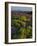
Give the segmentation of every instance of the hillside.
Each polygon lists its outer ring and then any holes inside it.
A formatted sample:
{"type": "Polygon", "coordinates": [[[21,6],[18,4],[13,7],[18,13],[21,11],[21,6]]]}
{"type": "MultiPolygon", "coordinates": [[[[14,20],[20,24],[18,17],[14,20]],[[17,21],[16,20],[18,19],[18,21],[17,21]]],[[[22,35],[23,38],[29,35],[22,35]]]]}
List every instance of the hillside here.
{"type": "Polygon", "coordinates": [[[19,39],[28,38],[32,38],[32,12],[28,12],[27,10],[27,12],[23,11],[24,12],[20,11],[12,11],[11,14],[11,39],[19,39]]]}

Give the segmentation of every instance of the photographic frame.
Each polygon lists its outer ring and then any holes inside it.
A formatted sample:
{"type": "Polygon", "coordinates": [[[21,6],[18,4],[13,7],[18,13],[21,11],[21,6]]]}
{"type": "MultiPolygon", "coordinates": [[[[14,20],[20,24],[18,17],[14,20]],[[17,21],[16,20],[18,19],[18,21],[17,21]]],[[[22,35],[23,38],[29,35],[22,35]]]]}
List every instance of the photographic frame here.
{"type": "MultiPolygon", "coordinates": [[[[5,2],[5,42],[6,44],[15,44],[15,43],[33,43],[36,42],[36,4],[35,3],[21,3],[21,2],[5,2]],[[15,15],[11,12],[11,10],[14,12],[13,9],[14,9],[15,11],[17,11],[17,9],[19,9],[18,11],[22,12],[21,11],[26,11],[27,12],[26,10],[24,10],[24,8],[26,9],[26,7],[29,13],[25,13],[33,16],[31,16],[32,17],[32,20],[31,21],[33,22],[31,24],[32,24],[32,38],[30,39],[30,38],[26,39],[24,38],[24,39],[23,38],[22,39],[21,38],[18,38],[18,39],[16,38],[15,39],[13,38],[11,39],[11,21],[12,19],[11,19],[11,15],[13,17],[12,14],[15,15]],[[31,9],[30,11],[29,9],[31,9]],[[21,9],[21,11],[20,10],[21,9]],[[31,11],[33,11],[31,12],[31,11]],[[11,8],[12,8],[12,9],[11,8]],[[22,9],[23,9],[23,10],[22,9]]],[[[24,14],[24,12],[22,14],[24,14]]],[[[14,24],[12,23],[12,24],[14,24]]],[[[17,12],[18,13],[18,12],[17,12]]],[[[13,22],[13,21],[12,21],[13,22]]],[[[27,26],[26,27],[27,27],[27,26]]],[[[27,32],[26,33],[27,33],[27,32]]]]}

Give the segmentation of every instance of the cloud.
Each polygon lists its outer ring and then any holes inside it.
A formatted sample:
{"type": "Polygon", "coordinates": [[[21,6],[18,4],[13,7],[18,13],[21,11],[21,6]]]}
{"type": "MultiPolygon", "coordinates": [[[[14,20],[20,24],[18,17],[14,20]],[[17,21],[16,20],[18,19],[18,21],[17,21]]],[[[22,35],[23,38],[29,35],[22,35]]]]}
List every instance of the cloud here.
{"type": "Polygon", "coordinates": [[[32,7],[19,7],[13,6],[12,5],[11,10],[16,11],[32,11],[32,7]]]}

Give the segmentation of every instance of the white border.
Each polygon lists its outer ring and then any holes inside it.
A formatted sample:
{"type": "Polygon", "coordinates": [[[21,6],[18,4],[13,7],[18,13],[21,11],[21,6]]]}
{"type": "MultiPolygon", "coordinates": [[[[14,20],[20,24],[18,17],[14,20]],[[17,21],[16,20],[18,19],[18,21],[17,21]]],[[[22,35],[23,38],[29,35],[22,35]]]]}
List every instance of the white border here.
{"type": "Polygon", "coordinates": [[[8,17],[9,15],[8,22],[9,20],[8,25],[9,23],[8,30],[8,41],[9,43],[20,42],[26,42],[35,41],[35,5],[31,5],[21,4],[9,4],[8,7],[8,17]],[[17,39],[13,40],[15,39],[11,40],[11,6],[15,6],[24,7],[32,7],[32,39],[17,39]]]}

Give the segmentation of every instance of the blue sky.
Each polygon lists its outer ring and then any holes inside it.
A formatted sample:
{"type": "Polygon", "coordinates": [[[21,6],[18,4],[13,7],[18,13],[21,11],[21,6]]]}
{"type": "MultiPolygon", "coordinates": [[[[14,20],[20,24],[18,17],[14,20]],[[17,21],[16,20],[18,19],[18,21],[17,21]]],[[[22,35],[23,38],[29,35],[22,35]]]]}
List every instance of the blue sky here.
{"type": "Polygon", "coordinates": [[[11,10],[16,11],[32,11],[32,7],[21,7],[11,6],[11,10]]]}

